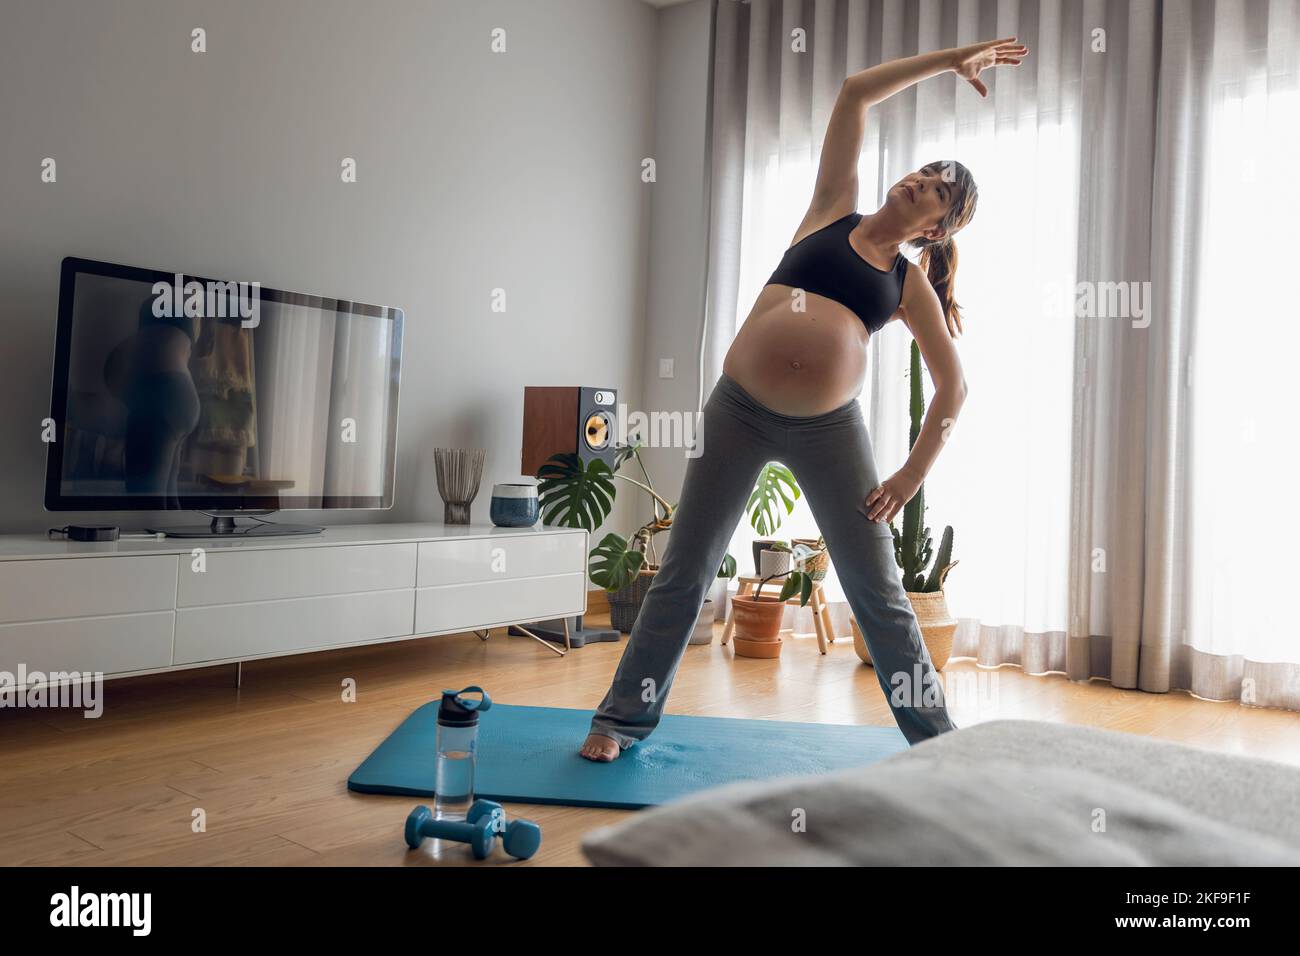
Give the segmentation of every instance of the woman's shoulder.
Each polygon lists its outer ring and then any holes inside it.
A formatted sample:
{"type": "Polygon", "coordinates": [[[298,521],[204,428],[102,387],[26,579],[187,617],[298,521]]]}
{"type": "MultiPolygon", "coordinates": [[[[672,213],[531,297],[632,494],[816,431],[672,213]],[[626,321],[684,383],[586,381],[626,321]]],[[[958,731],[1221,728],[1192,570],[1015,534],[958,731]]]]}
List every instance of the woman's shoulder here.
{"type": "Polygon", "coordinates": [[[851,229],[861,218],[863,214],[852,209],[851,204],[844,202],[823,207],[815,205],[810,206],[792,238],[788,248],[792,248],[810,236],[847,222],[851,229]],[[849,206],[846,212],[845,206],[849,206]]]}

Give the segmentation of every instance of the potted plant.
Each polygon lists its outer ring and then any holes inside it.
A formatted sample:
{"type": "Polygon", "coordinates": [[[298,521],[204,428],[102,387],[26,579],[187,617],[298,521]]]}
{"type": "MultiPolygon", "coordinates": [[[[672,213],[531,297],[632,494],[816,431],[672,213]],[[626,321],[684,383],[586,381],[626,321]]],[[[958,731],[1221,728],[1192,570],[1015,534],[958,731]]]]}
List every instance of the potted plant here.
{"type": "MultiPolygon", "coordinates": [[[[538,469],[538,499],[543,524],[583,528],[593,533],[608,518],[617,497],[616,479],[636,487],[650,496],[654,515],[627,538],[614,532],[607,533],[589,553],[588,572],[591,581],[609,592],[611,626],[626,634],[630,632],[658,568],[658,556],[654,544],[655,536],[671,527],[676,506],[662,497],[655,489],[639,452],[643,443],[634,437],[630,444],[616,446],[613,469],[601,459],[585,461],[572,452],[553,455],[538,469]],[[639,479],[620,472],[628,461],[634,461],[641,474],[639,479]]],[[[718,575],[735,576],[735,561],[729,554],[720,567],[718,575]]]]}
{"type": "Polygon", "coordinates": [[[791,514],[802,493],[791,470],[779,462],[773,461],[766,464],[757,477],[746,507],[749,513],[751,526],[760,537],[752,542],[754,573],[761,576],[761,553],[777,540],[770,537],[780,526],[785,516],[791,514]]]}
{"type": "Polygon", "coordinates": [[[790,549],[795,566],[788,570],[763,576],[752,595],[737,596],[732,599],[735,624],[734,641],[737,655],[758,658],[777,658],[783,645],[779,634],[786,601],[797,593],[800,600],[800,606],[807,606],[815,582],[807,565],[819,555],[826,553],[823,541],[821,550],[817,551],[804,544],[799,544],[790,549]],[[762,591],[767,582],[782,577],[784,582],[777,597],[763,596],[762,591]]]}
{"type": "MultiPolygon", "coordinates": [[[[638,487],[652,498],[654,516],[627,538],[613,532],[606,534],[590,552],[588,566],[589,580],[609,592],[611,626],[629,634],[658,567],[654,536],[671,528],[676,507],[656,492],[639,452],[643,443],[634,437],[630,444],[617,446],[613,469],[601,459],[585,461],[572,452],[553,455],[538,469],[538,495],[542,524],[584,528],[592,533],[605,521],[612,510],[617,492],[616,479],[638,487]],[[635,462],[642,480],[620,472],[629,460],[635,462]]],[[[768,535],[780,525],[784,514],[791,513],[801,492],[791,471],[779,462],[770,462],[761,470],[747,504],[751,525],[760,535],[768,535]]],[[[736,558],[727,552],[716,576],[728,581],[737,575],[736,558]]],[[[708,598],[701,609],[700,621],[717,610],[708,598]]],[[[760,547],[755,548],[755,568],[758,572],[760,547]]],[[[697,620],[697,642],[705,642],[697,620]]]]}
{"type": "MultiPolygon", "coordinates": [[[[947,575],[958,562],[952,560],[953,530],[950,525],[944,528],[937,554],[932,551],[931,531],[924,523],[925,510],[924,485],[904,507],[902,531],[889,523],[894,541],[896,562],[901,569],[903,585],[918,621],[930,657],[935,668],[941,670],[950,656],[956,622],[948,610],[943,588],[947,575]]],[[[911,346],[910,385],[910,421],[909,449],[915,443],[920,431],[925,409],[922,387],[920,350],[914,341],[911,346]]],[[[872,661],[854,620],[854,641],[858,656],[868,664],[872,661]]]]}
{"type": "MultiPolygon", "coordinates": [[[[773,549],[778,542],[769,536],[778,529],[786,516],[792,513],[802,492],[793,473],[782,463],[775,461],[766,464],[757,477],[747,505],[751,527],[761,536],[752,543],[754,575],[766,578],[761,565],[763,551],[773,549]]],[[[818,582],[825,578],[829,565],[829,556],[823,536],[816,538],[795,538],[787,548],[803,545],[810,550],[808,571],[813,581],[818,582]]],[[[734,558],[729,552],[725,559],[734,562],[734,558]]]]}
{"type": "Polygon", "coordinates": [[[815,583],[822,581],[825,577],[829,568],[829,553],[823,536],[819,534],[818,538],[796,538],[792,540],[796,554],[796,562],[799,561],[798,552],[801,544],[807,551],[802,560],[804,567],[809,573],[815,583]]]}

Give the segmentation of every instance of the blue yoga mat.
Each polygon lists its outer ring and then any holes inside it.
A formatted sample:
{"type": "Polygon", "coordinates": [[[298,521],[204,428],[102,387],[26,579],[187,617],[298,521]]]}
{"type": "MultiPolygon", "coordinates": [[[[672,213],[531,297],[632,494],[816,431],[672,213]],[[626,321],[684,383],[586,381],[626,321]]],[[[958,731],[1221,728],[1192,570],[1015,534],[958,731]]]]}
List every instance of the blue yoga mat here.
{"type": "MultiPolygon", "coordinates": [[[[633,745],[611,764],[588,761],[576,752],[590,729],[591,710],[503,705],[496,702],[481,716],[474,795],[506,802],[630,809],[659,805],[694,792],[736,781],[815,774],[867,765],[909,748],[898,728],[672,715],[665,715],[652,736],[633,745]]],[[[355,792],[433,796],[437,700],[414,711],[348,778],[348,788],[355,792]]]]}

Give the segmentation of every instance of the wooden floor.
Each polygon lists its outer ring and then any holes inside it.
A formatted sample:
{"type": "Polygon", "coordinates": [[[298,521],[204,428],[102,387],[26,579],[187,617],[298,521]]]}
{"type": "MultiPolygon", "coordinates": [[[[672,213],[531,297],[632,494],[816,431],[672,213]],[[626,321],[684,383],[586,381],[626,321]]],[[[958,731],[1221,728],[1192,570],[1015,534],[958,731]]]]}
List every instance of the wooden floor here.
{"type": "MultiPolygon", "coordinates": [[[[242,689],[233,687],[233,667],[223,667],[106,683],[104,716],[90,721],[77,712],[0,709],[0,864],[420,865],[473,863],[464,847],[449,845],[409,853],[401,837],[402,822],[416,798],[350,794],[344,783],[351,770],[408,714],[444,687],[483,684],[501,703],[593,708],[603,696],[624,644],[594,644],[560,659],[525,637],[509,637],[499,628],[487,643],[467,634],[245,664],[242,689]],[[343,679],[356,679],[357,702],[342,702],[343,679]],[[206,813],[206,833],[191,830],[196,807],[206,813]]],[[[945,670],[950,711],[958,727],[1004,716],[1095,726],[1300,764],[1300,717],[1296,713],[1203,701],[1181,692],[1161,695],[1112,688],[1104,682],[1071,683],[1061,675],[1027,676],[1014,666],[981,670],[970,660],[955,660],[945,670]]],[[[860,664],[846,634],[822,657],[811,634],[790,639],[778,661],[741,660],[717,643],[722,625],[715,625],[715,644],[688,648],[668,705],[673,713],[893,726],[873,670],[860,664]]],[[[512,805],[506,811],[540,821],[546,837],[533,865],[583,865],[579,837],[589,829],[625,818],[625,811],[512,805]]],[[[507,863],[499,850],[485,865],[507,863]]],[[[599,615],[587,616],[588,626],[604,623],[599,615]]]]}

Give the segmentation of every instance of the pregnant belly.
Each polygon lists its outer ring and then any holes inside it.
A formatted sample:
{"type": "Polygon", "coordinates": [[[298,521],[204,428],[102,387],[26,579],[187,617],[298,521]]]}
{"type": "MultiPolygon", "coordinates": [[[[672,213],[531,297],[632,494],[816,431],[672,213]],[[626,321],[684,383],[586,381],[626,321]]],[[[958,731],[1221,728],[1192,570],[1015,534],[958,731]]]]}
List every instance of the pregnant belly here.
{"type": "Polygon", "coordinates": [[[761,403],[779,413],[795,416],[814,416],[837,408],[860,394],[865,379],[868,332],[860,320],[849,310],[835,301],[809,294],[805,298],[806,311],[794,311],[789,287],[769,284],[763,290],[724,359],[723,371],[761,403]]]}

